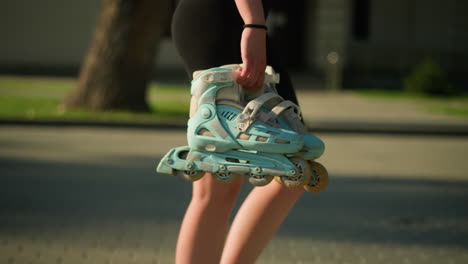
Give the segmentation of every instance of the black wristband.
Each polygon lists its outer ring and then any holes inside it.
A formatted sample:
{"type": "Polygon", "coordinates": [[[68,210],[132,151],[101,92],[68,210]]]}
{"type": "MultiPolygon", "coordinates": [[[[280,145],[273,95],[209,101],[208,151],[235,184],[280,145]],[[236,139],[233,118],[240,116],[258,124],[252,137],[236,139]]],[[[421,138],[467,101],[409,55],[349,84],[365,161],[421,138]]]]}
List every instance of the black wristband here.
{"type": "Polygon", "coordinates": [[[256,24],[246,24],[242,27],[245,28],[257,28],[266,30],[268,29],[266,25],[256,24]]]}

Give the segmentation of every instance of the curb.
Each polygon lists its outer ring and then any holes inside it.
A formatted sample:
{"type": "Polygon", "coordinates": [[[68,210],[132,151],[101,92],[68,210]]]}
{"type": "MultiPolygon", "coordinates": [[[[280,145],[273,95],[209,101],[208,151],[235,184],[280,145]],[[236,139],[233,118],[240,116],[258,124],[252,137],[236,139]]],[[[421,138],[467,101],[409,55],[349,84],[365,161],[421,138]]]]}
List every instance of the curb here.
{"type": "Polygon", "coordinates": [[[332,121],[328,122],[322,121],[309,126],[311,132],[346,134],[371,134],[394,135],[418,135],[425,136],[423,135],[432,136],[457,136],[468,137],[468,125],[462,124],[456,124],[412,123],[399,122],[399,123],[382,122],[338,121],[332,121]]]}
{"type": "Polygon", "coordinates": [[[16,119],[0,119],[0,127],[4,125],[24,126],[53,127],[81,127],[100,128],[98,127],[107,128],[122,128],[143,129],[147,129],[154,130],[152,129],[167,130],[177,130],[181,129],[186,130],[188,125],[180,122],[167,123],[167,122],[161,123],[136,122],[106,121],[92,121],[70,120],[38,120],[16,119]]]}
{"type": "MultiPolygon", "coordinates": [[[[342,134],[370,134],[393,135],[421,135],[444,136],[457,136],[468,137],[468,125],[462,124],[420,124],[408,123],[364,122],[336,121],[326,122],[322,121],[311,123],[314,125],[309,125],[309,131],[313,133],[342,134]]],[[[62,127],[120,128],[142,129],[153,130],[187,130],[187,124],[180,122],[166,123],[158,122],[151,123],[100,121],[59,120],[38,120],[16,119],[0,119],[0,126],[14,125],[17,126],[62,127]]]]}

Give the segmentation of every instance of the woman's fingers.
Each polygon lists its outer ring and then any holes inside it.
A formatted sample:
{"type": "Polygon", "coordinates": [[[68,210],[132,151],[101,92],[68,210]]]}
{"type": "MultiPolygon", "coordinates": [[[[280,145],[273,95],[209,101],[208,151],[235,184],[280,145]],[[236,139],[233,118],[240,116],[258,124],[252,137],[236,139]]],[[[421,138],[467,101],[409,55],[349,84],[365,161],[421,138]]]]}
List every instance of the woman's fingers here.
{"type": "Polygon", "coordinates": [[[255,82],[254,87],[256,87],[256,89],[260,89],[263,86],[264,82],[264,77],[265,75],[263,70],[262,72],[258,74],[258,78],[256,84],[255,82]]]}
{"type": "Polygon", "coordinates": [[[243,87],[246,89],[252,89],[255,87],[253,87],[255,83],[257,77],[252,66],[251,67],[250,63],[245,63],[243,68],[243,72],[242,74],[244,78],[243,79],[243,87]]]}
{"type": "Polygon", "coordinates": [[[264,77],[264,72],[265,68],[262,66],[255,65],[251,66],[247,63],[240,69],[240,71],[237,77],[237,82],[242,85],[243,88],[251,90],[252,89],[259,89],[263,85],[264,77]]]}
{"type": "Polygon", "coordinates": [[[263,30],[249,28],[245,28],[243,31],[241,41],[241,53],[243,65],[238,81],[244,89],[259,89],[263,83],[264,73],[266,66],[266,32],[263,30]]]}

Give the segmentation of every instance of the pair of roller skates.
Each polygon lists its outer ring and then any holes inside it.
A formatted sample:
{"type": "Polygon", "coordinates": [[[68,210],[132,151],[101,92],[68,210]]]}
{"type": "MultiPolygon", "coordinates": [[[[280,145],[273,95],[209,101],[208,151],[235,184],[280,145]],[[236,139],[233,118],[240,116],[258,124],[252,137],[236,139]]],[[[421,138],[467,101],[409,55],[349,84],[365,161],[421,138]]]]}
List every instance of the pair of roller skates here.
{"type": "Polygon", "coordinates": [[[253,186],[265,186],[274,179],[287,187],[302,187],[311,192],[321,192],[328,184],[328,175],[326,169],[319,163],[313,161],[324,153],[324,144],[318,137],[308,135],[298,106],[292,102],[283,100],[277,93],[275,87],[279,82],[279,76],[269,65],[266,69],[264,87],[254,91],[241,89],[233,74],[241,65],[226,65],[221,67],[195,72],[191,88],[192,99],[187,133],[188,145],[171,149],[161,160],[157,168],[157,172],[180,176],[188,181],[195,181],[203,177],[205,173],[210,173],[220,182],[231,182],[240,175],[244,175],[253,186]]]}

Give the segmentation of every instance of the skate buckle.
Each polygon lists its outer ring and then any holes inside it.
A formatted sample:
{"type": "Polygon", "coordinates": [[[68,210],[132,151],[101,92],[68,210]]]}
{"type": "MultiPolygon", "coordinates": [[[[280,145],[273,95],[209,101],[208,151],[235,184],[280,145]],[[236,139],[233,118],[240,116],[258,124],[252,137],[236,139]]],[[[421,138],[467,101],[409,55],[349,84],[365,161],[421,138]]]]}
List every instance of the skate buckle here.
{"type": "Polygon", "coordinates": [[[202,108],[201,110],[200,108],[200,113],[202,117],[202,118],[207,119],[209,119],[211,117],[212,113],[210,109],[208,108],[202,108]]]}
{"type": "Polygon", "coordinates": [[[238,115],[237,120],[239,123],[243,123],[250,120],[250,116],[248,114],[242,113],[238,115]]]}
{"type": "Polygon", "coordinates": [[[222,171],[226,171],[227,169],[228,168],[224,165],[219,165],[219,170],[222,171]]]}
{"type": "Polygon", "coordinates": [[[205,148],[206,151],[215,152],[216,150],[216,145],[210,143],[206,145],[205,148]]]}
{"type": "Polygon", "coordinates": [[[249,127],[249,123],[251,120],[250,116],[248,114],[242,113],[240,114],[239,114],[236,120],[238,122],[238,126],[237,127],[239,131],[244,131],[249,127]]]}
{"type": "Polygon", "coordinates": [[[192,162],[188,162],[186,166],[187,169],[189,170],[193,169],[194,166],[192,162]]]}

